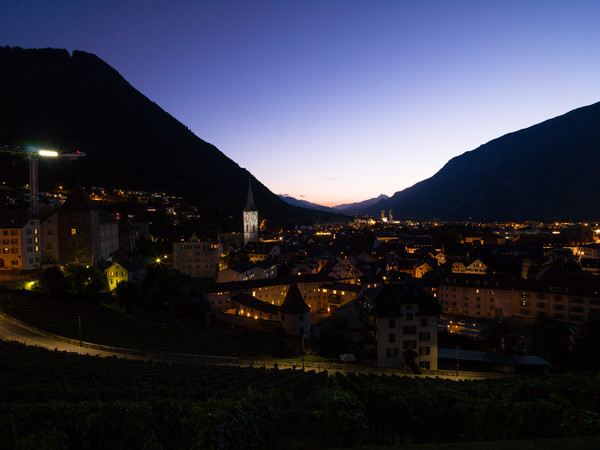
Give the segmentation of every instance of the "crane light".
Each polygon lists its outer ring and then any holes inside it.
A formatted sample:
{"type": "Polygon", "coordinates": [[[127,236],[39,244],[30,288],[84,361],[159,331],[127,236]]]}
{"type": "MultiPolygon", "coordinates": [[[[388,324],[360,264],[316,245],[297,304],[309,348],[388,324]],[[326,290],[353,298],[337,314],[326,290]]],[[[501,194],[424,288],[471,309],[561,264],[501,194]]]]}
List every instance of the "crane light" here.
{"type": "Polygon", "coordinates": [[[58,157],[58,152],[49,150],[39,150],[38,153],[40,156],[57,157],[58,157]]]}

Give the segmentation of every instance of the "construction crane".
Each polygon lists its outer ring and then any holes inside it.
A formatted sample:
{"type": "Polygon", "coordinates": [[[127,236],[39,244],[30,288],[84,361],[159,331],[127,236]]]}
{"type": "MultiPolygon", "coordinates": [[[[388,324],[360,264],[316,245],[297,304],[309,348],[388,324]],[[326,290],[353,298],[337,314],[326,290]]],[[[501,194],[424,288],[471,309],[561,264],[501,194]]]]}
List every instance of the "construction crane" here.
{"type": "Polygon", "coordinates": [[[30,212],[35,216],[39,216],[38,189],[38,161],[40,157],[59,157],[72,160],[87,156],[84,152],[77,151],[72,153],[61,153],[51,150],[0,144],[0,153],[18,154],[22,154],[26,156],[29,161],[29,175],[30,197],[30,212]]]}

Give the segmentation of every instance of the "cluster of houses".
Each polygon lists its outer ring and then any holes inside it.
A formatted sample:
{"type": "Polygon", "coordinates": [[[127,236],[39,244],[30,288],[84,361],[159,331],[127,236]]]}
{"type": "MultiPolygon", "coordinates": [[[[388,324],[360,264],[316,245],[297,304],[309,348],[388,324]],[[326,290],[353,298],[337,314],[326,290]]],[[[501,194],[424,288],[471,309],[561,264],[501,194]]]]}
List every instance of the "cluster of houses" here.
{"type": "Polygon", "coordinates": [[[318,336],[334,324],[345,323],[341,331],[354,345],[355,351],[362,352],[381,366],[438,368],[437,327],[439,314],[481,320],[513,318],[532,323],[544,316],[571,325],[581,325],[591,312],[600,312],[600,277],[583,264],[583,254],[588,259],[598,258],[594,251],[600,245],[592,239],[567,239],[554,233],[518,234],[508,239],[498,231],[490,244],[477,237],[467,237],[460,243],[437,245],[430,235],[395,233],[388,228],[384,231],[367,227],[332,226],[326,229],[297,231],[272,241],[248,242],[244,248],[249,260],[231,266],[220,272],[215,283],[207,288],[206,297],[215,315],[226,321],[258,329],[283,329],[286,334],[318,336]],[[296,286],[306,307],[297,311],[304,321],[310,315],[310,334],[307,326],[286,328],[281,320],[280,309],[292,285],[296,286]]]}
{"type": "Polygon", "coordinates": [[[75,263],[92,266],[100,266],[102,262],[110,258],[113,253],[119,249],[119,224],[112,216],[95,207],[80,185],[76,185],[67,199],[60,207],[47,211],[43,211],[40,217],[35,217],[25,211],[7,211],[2,214],[0,225],[0,235],[10,238],[2,240],[2,254],[0,258],[0,267],[16,271],[26,269],[38,269],[47,264],[64,264],[75,263]]]}
{"type": "MultiPolygon", "coordinates": [[[[33,216],[27,211],[5,211],[0,214],[0,270],[5,269],[0,275],[6,274],[5,278],[24,279],[29,277],[28,273],[34,272],[46,266],[76,264],[95,267],[100,269],[111,263],[118,252],[125,254],[133,251],[139,240],[149,236],[149,226],[147,222],[130,221],[126,222],[119,221],[112,215],[97,207],[80,185],[76,184],[64,202],[58,206],[42,209],[39,216],[33,216]]],[[[107,269],[108,282],[111,289],[121,280],[142,280],[145,275],[143,264],[137,263],[123,262],[122,265],[114,264],[107,269]]]]}
{"type": "MultiPolygon", "coordinates": [[[[466,236],[461,243],[438,243],[421,228],[413,233],[385,224],[372,225],[360,223],[293,230],[265,239],[259,239],[258,215],[250,185],[244,214],[243,244],[235,245],[231,239],[224,240],[216,227],[187,220],[173,229],[172,252],[167,259],[176,272],[190,277],[215,280],[203,292],[215,319],[231,324],[293,336],[318,338],[334,330],[346,340],[354,353],[369,359],[379,366],[434,370],[438,367],[437,329],[439,315],[460,316],[481,320],[512,317],[531,323],[545,316],[570,325],[581,325],[590,313],[600,312],[600,240],[597,235],[568,239],[565,234],[526,232],[509,237],[500,230],[485,241],[479,236],[466,236]],[[223,253],[245,255],[247,259],[221,268],[223,253]]],[[[81,186],[77,185],[63,204],[37,218],[24,213],[0,214],[0,270],[38,269],[47,264],[60,265],[74,263],[104,268],[110,290],[123,281],[144,283],[146,264],[113,256],[120,251],[125,255],[134,249],[140,238],[149,236],[148,222],[143,220],[120,221],[95,206],[81,186]]]]}

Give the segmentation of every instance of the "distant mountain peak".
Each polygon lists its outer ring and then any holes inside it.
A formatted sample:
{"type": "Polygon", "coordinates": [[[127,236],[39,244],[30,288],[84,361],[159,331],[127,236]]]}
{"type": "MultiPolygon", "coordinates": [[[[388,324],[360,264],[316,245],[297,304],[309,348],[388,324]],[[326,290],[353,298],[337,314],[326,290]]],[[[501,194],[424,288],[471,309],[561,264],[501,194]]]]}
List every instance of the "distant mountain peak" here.
{"type": "Polygon", "coordinates": [[[336,213],[340,212],[332,208],[324,206],[303,200],[300,200],[286,194],[280,194],[277,196],[287,203],[294,206],[306,208],[325,212],[336,213]]]}
{"type": "Polygon", "coordinates": [[[382,194],[377,197],[366,200],[360,202],[341,204],[333,207],[333,209],[346,214],[352,215],[358,213],[366,208],[370,207],[380,202],[380,201],[389,199],[390,197],[384,194],[382,194]]]}

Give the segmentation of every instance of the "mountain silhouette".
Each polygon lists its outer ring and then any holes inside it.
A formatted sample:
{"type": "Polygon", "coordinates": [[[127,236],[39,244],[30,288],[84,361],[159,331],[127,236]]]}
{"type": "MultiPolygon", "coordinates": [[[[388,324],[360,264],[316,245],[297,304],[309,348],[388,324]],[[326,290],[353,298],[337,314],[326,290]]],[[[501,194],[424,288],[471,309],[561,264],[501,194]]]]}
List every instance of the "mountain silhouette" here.
{"type": "MultiPolygon", "coordinates": [[[[69,52],[61,49],[24,49],[16,47],[0,47],[0,144],[49,148],[62,152],[82,151],[88,155],[76,161],[41,160],[39,166],[39,190],[46,190],[61,185],[71,186],[79,180],[83,186],[101,186],[151,191],[183,196],[185,200],[196,206],[205,220],[220,223],[224,229],[241,229],[241,212],[246,201],[249,173],[212,145],[195,136],[189,129],[134,88],[115,70],[95,55],[80,51],[69,52]]],[[[261,218],[266,218],[270,226],[307,223],[333,218],[332,214],[292,206],[281,200],[253,177],[252,184],[256,203],[261,218]]],[[[22,157],[0,153],[0,177],[12,184],[27,184],[28,174],[27,161],[22,157]]]]}
{"type": "Polygon", "coordinates": [[[600,189],[598,185],[600,178],[600,102],[572,111],[528,128],[507,134],[452,159],[435,175],[360,211],[361,214],[378,215],[382,209],[392,210],[395,218],[458,220],[584,220],[600,218],[600,189]]]}

